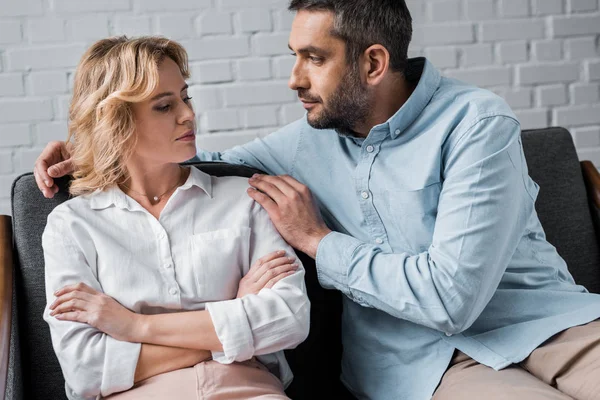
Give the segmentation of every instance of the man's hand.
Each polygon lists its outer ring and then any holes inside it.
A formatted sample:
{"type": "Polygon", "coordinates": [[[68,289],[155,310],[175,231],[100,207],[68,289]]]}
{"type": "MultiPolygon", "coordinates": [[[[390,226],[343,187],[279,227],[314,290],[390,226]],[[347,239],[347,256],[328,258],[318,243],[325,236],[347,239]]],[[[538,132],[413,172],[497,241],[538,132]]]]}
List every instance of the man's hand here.
{"type": "Polygon", "coordinates": [[[256,174],[248,181],[252,187],[248,189],[248,194],[264,208],[268,213],[275,226],[284,239],[292,246],[313,258],[316,258],[318,246],[322,238],[331,232],[324,223],[310,191],[306,186],[289,176],[270,176],[256,174]]]}
{"type": "Polygon", "coordinates": [[[70,156],[70,151],[73,146],[69,143],[55,141],[48,144],[37,159],[34,168],[34,175],[38,187],[46,198],[52,198],[58,191],[58,187],[54,182],[54,178],[58,178],[69,174],[73,172],[73,168],[70,156]]]}

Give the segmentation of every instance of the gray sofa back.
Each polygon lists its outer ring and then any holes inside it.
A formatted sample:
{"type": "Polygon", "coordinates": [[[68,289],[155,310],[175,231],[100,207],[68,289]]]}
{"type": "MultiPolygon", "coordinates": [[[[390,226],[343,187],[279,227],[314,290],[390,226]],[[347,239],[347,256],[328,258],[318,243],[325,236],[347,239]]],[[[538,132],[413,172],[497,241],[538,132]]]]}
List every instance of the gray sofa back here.
{"type": "MultiPolygon", "coordinates": [[[[13,332],[11,340],[8,399],[64,399],[64,379],[52,348],[48,328],[41,316],[45,306],[44,267],[41,239],[47,216],[54,207],[67,199],[66,188],[68,179],[58,181],[62,189],[51,201],[42,197],[31,174],[26,174],[16,179],[12,188],[13,224],[15,247],[15,287],[17,295],[13,304],[13,332]]],[[[541,187],[537,209],[548,238],[566,260],[577,282],[596,292],[600,292],[600,253],[578,160],[570,134],[564,128],[523,132],[523,142],[531,176],[541,187]]],[[[311,321],[311,332],[306,342],[287,354],[296,377],[287,394],[295,400],[325,398],[336,398],[334,383],[339,375],[341,349],[339,320],[341,313],[340,296],[338,292],[326,291],[319,287],[314,269],[307,267],[307,288],[312,302],[311,321]],[[327,386],[329,395],[316,389],[327,386]]],[[[249,168],[213,163],[204,163],[197,166],[209,174],[250,176],[256,171],[249,168]]],[[[300,254],[303,262],[308,265],[313,262],[304,255],[300,254]]]]}

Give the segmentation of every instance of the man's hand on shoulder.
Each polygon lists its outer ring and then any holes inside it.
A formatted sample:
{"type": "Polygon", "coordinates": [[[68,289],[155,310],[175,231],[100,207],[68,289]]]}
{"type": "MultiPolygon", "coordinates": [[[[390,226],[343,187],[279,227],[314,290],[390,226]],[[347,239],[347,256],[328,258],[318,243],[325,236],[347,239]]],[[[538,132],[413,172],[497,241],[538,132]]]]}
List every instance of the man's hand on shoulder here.
{"type": "Polygon", "coordinates": [[[303,252],[311,257],[316,258],[318,246],[321,240],[332,231],[324,224],[311,192],[307,187],[290,176],[270,176],[256,174],[248,181],[252,187],[248,189],[248,194],[264,208],[268,213],[275,226],[284,239],[293,247],[303,252]]]}
{"type": "Polygon", "coordinates": [[[54,183],[54,178],[58,178],[73,173],[73,168],[70,156],[71,144],[57,141],[53,141],[48,144],[37,159],[34,166],[34,176],[39,189],[46,198],[52,198],[58,191],[58,186],[54,183]]]}

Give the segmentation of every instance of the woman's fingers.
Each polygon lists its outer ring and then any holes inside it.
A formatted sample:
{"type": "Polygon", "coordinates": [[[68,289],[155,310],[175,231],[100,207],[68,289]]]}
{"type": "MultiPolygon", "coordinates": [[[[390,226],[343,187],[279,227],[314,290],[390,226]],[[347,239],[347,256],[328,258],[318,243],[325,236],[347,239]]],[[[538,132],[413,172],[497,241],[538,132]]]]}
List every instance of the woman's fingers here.
{"type": "Polygon", "coordinates": [[[93,294],[99,293],[99,292],[82,282],[79,283],[65,286],[54,293],[55,296],[58,297],[67,293],[75,291],[79,291],[88,293],[93,294]]]}
{"type": "Polygon", "coordinates": [[[77,322],[86,323],[86,321],[84,313],[80,311],[72,311],[68,312],[56,315],[55,319],[61,320],[77,322]]]}
{"type": "Polygon", "coordinates": [[[86,301],[79,299],[72,299],[65,301],[58,305],[54,308],[50,315],[54,316],[55,315],[64,313],[78,310],[81,311],[86,310],[89,303],[86,301]]]}
{"type": "Polygon", "coordinates": [[[90,302],[93,298],[94,295],[86,292],[78,291],[72,291],[64,294],[58,297],[49,307],[50,310],[54,310],[57,306],[70,300],[78,299],[90,302]]]}
{"type": "Polygon", "coordinates": [[[265,272],[256,283],[257,291],[259,291],[267,285],[269,281],[275,279],[281,275],[296,271],[298,267],[298,263],[290,263],[286,264],[272,268],[265,272]]]}
{"type": "Polygon", "coordinates": [[[293,270],[281,274],[270,280],[267,283],[264,288],[271,288],[278,282],[286,277],[287,277],[295,273],[297,271],[293,270]]]}
{"type": "Polygon", "coordinates": [[[255,273],[257,282],[264,274],[273,269],[279,267],[283,265],[295,263],[296,259],[295,257],[280,257],[263,264],[255,273]]]}

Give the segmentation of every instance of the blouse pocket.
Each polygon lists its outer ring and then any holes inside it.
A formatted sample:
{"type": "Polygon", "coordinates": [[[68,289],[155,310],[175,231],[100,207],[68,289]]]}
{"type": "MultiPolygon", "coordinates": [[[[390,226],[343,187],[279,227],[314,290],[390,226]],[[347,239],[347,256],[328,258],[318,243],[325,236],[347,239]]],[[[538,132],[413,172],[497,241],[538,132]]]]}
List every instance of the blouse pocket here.
{"type": "Polygon", "coordinates": [[[198,296],[205,301],[217,301],[235,298],[240,279],[249,268],[249,261],[250,227],[234,227],[201,233],[191,236],[190,243],[192,264],[198,290],[198,296]]]}
{"type": "Polygon", "coordinates": [[[405,191],[395,190],[389,190],[387,196],[388,210],[391,215],[394,222],[395,228],[401,238],[412,252],[419,253],[426,251],[431,244],[437,215],[438,205],[441,188],[441,183],[435,183],[427,186],[421,189],[405,191]]]}

